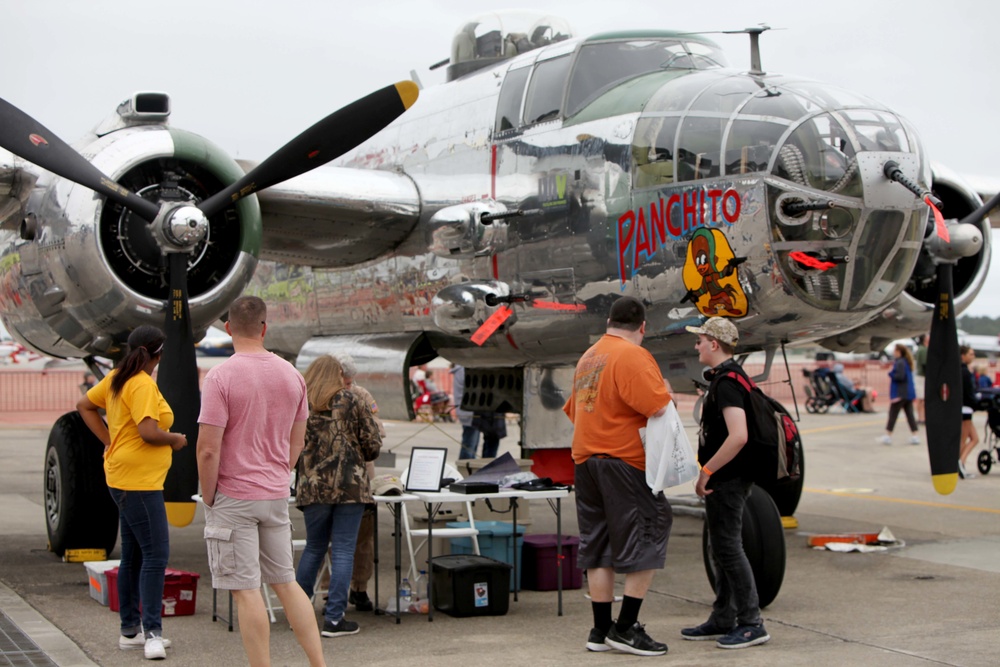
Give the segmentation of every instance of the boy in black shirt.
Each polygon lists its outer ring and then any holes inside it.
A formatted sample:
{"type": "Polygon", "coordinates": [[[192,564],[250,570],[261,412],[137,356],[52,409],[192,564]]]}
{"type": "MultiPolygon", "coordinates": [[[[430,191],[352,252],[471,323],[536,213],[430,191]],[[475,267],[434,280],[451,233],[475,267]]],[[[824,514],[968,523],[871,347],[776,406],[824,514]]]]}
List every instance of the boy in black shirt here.
{"type": "Polygon", "coordinates": [[[732,358],[739,336],[736,326],[728,319],[713,316],[700,327],[686,327],[689,332],[699,335],[695,346],[700,362],[710,366],[713,378],[702,412],[698,457],[703,466],[696,485],[696,493],[705,499],[706,519],[717,573],[716,582],[717,595],[709,620],[698,627],[682,629],[682,638],[690,640],[715,640],[718,648],[737,649],[766,643],[770,638],[762,623],[755,580],[742,546],[742,515],[752,484],[753,461],[749,449],[744,448],[748,435],[745,401],[749,396],[736,379],[724,375],[731,370],[744,375],[742,368],[732,358]]]}

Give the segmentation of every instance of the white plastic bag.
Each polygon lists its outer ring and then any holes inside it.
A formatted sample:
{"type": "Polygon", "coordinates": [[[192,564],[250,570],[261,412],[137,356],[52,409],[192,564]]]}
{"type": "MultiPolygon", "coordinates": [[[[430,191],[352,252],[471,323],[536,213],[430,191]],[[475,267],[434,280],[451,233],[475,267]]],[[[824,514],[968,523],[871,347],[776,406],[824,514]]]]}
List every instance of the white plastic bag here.
{"type": "Polygon", "coordinates": [[[683,484],[697,478],[699,474],[699,467],[674,402],[670,401],[667,405],[665,415],[648,419],[645,431],[646,469],[646,481],[654,495],[665,489],[683,484]]]}

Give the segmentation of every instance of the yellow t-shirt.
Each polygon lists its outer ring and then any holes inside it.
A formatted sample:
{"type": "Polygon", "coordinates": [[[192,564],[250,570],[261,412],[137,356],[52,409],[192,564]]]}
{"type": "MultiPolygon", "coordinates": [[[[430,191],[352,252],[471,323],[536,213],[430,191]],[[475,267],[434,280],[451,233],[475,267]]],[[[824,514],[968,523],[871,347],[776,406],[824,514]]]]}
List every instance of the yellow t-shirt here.
{"type": "Polygon", "coordinates": [[[655,360],[647,350],[615,335],[606,334],[584,354],[576,368],[572,394],[564,406],[564,411],[574,424],[572,456],[577,465],[596,455],[603,455],[617,458],[640,470],[645,470],[645,454],[638,428],[644,428],[648,418],[667,405],[671,398],[655,360]]]}
{"type": "Polygon", "coordinates": [[[108,487],[128,491],[149,491],[162,490],[165,478],[172,462],[172,448],[165,445],[150,445],[143,440],[139,433],[137,425],[147,417],[154,419],[162,430],[167,431],[173,425],[174,415],[155,383],[146,372],[142,371],[128,380],[120,393],[112,398],[110,394],[110,383],[116,371],[112,371],[99,383],[87,392],[88,400],[106,411],[111,444],[103,459],[108,487]]]}

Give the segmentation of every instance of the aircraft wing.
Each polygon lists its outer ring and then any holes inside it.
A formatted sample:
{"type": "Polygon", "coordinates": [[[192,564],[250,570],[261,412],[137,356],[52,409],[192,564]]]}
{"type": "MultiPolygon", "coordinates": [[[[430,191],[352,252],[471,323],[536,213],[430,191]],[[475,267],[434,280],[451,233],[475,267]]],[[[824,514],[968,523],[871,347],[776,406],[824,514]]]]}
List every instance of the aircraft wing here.
{"type": "MultiPolygon", "coordinates": [[[[261,259],[318,267],[343,267],[376,258],[397,247],[411,232],[419,219],[421,207],[419,194],[413,181],[403,173],[326,166],[257,193],[263,220],[261,259]]],[[[240,166],[248,171],[255,165],[240,161],[240,166]]]]}

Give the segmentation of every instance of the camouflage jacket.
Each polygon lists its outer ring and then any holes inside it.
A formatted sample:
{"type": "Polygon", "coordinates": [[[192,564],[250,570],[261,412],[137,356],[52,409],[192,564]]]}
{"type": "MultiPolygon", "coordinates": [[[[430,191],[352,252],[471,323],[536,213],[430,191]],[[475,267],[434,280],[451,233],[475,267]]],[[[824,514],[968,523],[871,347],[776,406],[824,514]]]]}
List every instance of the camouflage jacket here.
{"type": "Polygon", "coordinates": [[[304,448],[297,467],[296,494],[296,506],[301,507],[313,504],[373,503],[368,476],[365,469],[365,462],[378,458],[382,442],[378,425],[369,405],[352,391],[342,390],[333,397],[330,410],[310,413],[308,417],[304,448]]]}

